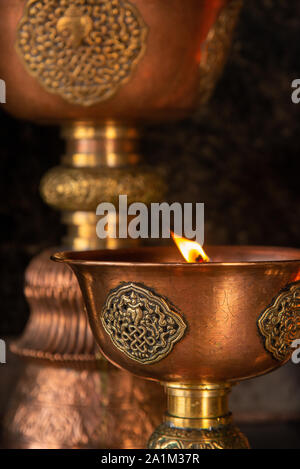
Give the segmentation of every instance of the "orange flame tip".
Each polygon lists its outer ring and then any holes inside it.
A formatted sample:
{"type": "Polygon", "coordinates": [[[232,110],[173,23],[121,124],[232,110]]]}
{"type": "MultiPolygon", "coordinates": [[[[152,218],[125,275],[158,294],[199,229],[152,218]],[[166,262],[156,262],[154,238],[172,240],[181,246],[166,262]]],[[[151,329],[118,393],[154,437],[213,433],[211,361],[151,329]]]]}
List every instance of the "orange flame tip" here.
{"type": "Polygon", "coordinates": [[[172,237],[175,243],[183,256],[188,263],[206,262],[210,262],[210,259],[200,244],[196,242],[179,236],[175,233],[171,232],[172,237]]]}

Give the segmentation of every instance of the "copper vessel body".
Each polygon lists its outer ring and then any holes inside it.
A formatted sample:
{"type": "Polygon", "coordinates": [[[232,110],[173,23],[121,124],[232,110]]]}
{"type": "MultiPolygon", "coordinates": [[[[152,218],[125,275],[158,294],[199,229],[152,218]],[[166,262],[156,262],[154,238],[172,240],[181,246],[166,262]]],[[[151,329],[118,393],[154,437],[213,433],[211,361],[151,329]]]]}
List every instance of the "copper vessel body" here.
{"type": "MultiPolygon", "coordinates": [[[[238,381],[266,373],[280,366],[284,360],[278,360],[265,348],[263,339],[258,329],[258,320],[262,313],[283,288],[299,279],[300,265],[300,251],[295,249],[271,248],[213,247],[207,249],[209,255],[215,262],[204,264],[184,264],[173,248],[149,248],[107,253],[103,251],[96,252],[58,254],[55,259],[67,262],[76,273],[83,293],[93,333],[104,355],[113,363],[137,375],[153,380],[170,383],[214,383],[238,381]],[[169,354],[156,363],[145,364],[128,358],[119,348],[115,346],[99,320],[108,294],[119,286],[122,282],[142,284],[152,290],[173,305],[185,321],[187,326],[184,334],[169,354]]],[[[298,316],[298,333],[300,333],[300,321],[298,316]]]]}
{"type": "MultiPolygon", "coordinates": [[[[0,76],[7,84],[7,100],[6,109],[19,118],[56,123],[67,120],[116,121],[155,120],[181,118],[195,108],[199,93],[209,90],[220,75],[225,62],[233,30],[242,4],[240,0],[191,0],[184,2],[180,0],[155,1],[136,0],[115,2],[117,6],[134,8],[134,18],[137,22],[135,34],[140,33],[140,57],[132,72],[116,91],[97,103],[81,101],[79,105],[62,98],[59,93],[49,92],[44,88],[51,85],[38,80],[38,73],[35,77],[26,66],[33,58],[29,55],[41,56],[39,63],[46,60],[52,47],[44,44],[62,31],[59,21],[40,31],[42,36],[29,36],[47,22],[57,7],[71,6],[70,2],[50,7],[50,3],[24,0],[0,0],[0,41],[2,45],[0,56],[0,76]],[[19,50],[23,43],[29,37],[31,42],[27,52],[19,50]],[[20,31],[20,21],[28,18],[25,32],[20,31]],[[217,19],[223,13],[218,25],[217,19]]],[[[69,50],[75,53],[83,45],[62,36],[61,50],[69,50]]],[[[54,68],[48,72],[54,81],[59,70],[54,68]]],[[[61,71],[67,66],[67,60],[61,64],[61,71]]],[[[61,15],[67,20],[66,11],[62,10],[61,15]]],[[[59,57],[53,57],[53,68],[59,57]]],[[[117,16],[116,21],[118,26],[121,20],[117,16]]],[[[86,37],[78,38],[84,40],[89,36],[87,31],[86,37]]],[[[81,18],[87,19],[83,12],[81,18]]],[[[72,28],[77,25],[73,21],[72,28]]]]}

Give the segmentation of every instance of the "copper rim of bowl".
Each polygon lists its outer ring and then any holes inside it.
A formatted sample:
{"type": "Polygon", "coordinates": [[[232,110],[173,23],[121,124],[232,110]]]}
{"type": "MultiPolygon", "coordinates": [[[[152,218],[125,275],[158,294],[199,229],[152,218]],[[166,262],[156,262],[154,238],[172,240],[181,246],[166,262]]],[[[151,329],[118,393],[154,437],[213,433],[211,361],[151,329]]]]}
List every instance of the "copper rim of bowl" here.
{"type": "Polygon", "coordinates": [[[188,269],[195,268],[214,268],[220,266],[224,267],[251,266],[259,266],[278,265],[300,262],[300,249],[294,248],[266,246],[209,246],[205,249],[218,249],[220,253],[226,250],[232,250],[236,249],[241,250],[250,254],[254,251],[260,251],[270,256],[273,253],[289,253],[299,256],[279,259],[253,260],[241,260],[232,262],[224,261],[214,261],[202,263],[189,263],[184,261],[180,262],[174,261],[160,262],[107,260],[93,259],[93,257],[106,257],[110,251],[115,257],[119,254],[126,255],[130,260],[130,256],[139,253],[163,252],[167,249],[177,252],[177,248],[172,246],[167,247],[142,247],[122,249],[112,251],[106,250],[82,251],[64,251],[55,253],[51,256],[51,260],[58,262],[63,262],[68,264],[79,265],[111,266],[126,267],[132,266],[143,267],[182,267],[188,269]]]}

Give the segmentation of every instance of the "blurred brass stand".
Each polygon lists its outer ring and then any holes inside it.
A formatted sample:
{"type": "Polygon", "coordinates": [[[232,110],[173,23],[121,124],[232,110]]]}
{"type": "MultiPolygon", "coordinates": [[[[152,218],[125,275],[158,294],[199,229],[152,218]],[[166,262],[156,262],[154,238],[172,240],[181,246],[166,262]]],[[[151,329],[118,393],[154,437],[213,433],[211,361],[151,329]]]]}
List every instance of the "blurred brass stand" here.
{"type": "MultiPolygon", "coordinates": [[[[162,391],[158,385],[147,383],[109,365],[99,353],[88,324],[76,278],[66,266],[52,263],[49,258],[55,249],[48,249],[33,259],[26,272],[25,294],[31,309],[31,315],[24,333],[20,339],[11,344],[11,350],[25,360],[25,369],[18,385],[5,420],[5,435],[8,446],[22,448],[141,448],[158,422],[163,403],[162,391]]],[[[63,132],[67,140],[66,152],[61,165],[49,171],[42,180],[41,191],[44,198],[53,207],[63,210],[63,221],[69,226],[63,244],[72,249],[114,248],[130,244],[130,240],[107,239],[102,241],[97,237],[95,228],[97,219],[95,211],[99,201],[115,201],[119,194],[128,194],[131,201],[138,200],[147,203],[151,200],[160,200],[164,191],[164,184],[157,174],[137,164],[141,160],[137,148],[137,134],[135,130],[109,124],[102,126],[75,124],[65,128],[63,132]]]]}

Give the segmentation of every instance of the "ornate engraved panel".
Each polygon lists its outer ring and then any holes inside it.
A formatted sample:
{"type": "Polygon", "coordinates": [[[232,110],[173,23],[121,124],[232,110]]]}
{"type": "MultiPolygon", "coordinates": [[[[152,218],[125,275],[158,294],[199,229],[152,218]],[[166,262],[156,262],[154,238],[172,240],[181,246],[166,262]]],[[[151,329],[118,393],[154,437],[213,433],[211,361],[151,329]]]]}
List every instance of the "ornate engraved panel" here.
{"type": "Polygon", "coordinates": [[[37,79],[48,92],[57,94],[72,104],[87,106],[106,100],[115,94],[121,85],[128,81],[135,67],[141,58],[146,48],[147,27],[137,9],[128,0],[28,0],[24,16],[19,25],[16,46],[28,72],[37,79]]]}
{"type": "Polygon", "coordinates": [[[272,303],[262,314],[258,320],[258,328],[264,339],[265,348],[272,354],[274,358],[280,361],[286,360],[291,352],[291,344],[295,339],[300,338],[300,282],[298,282],[288,286],[286,289],[282,290],[272,303]]]}
{"type": "Polygon", "coordinates": [[[157,295],[146,287],[133,283],[123,284],[115,290],[111,291],[108,297],[101,316],[101,320],[104,327],[116,347],[127,355],[131,359],[144,364],[149,364],[160,361],[170,353],[174,346],[182,337],[187,327],[182,317],[170,307],[165,299],[157,295]]]}
{"type": "Polygon", "coordinates": [[[212,430],[204,429],[194,430],[182,429],[171,427],[167,424],[160,425],[151,437],[148,444],[148,449],[187,449],[191,450],[198,449],[249,449],[249,444],[247,438],[242,434],[238,428],[233,425],[223,426],[212,430]]]}
{"type": "Polygon", "coordinates": [[[61,210],[82,210],[95,211],[100,201],[116,203],[118,196],[124,194],[128,194],[128,204],[137,200],[146,204],[162,200],[165,190],[165,184],[159,174],[144,167],[137,167],[133,166],[132,168],[96,168],[84,168],[56,167],[50,170],[43,178],[41,184],[41,190],[44,200],[50,205],[61,210]]]}

